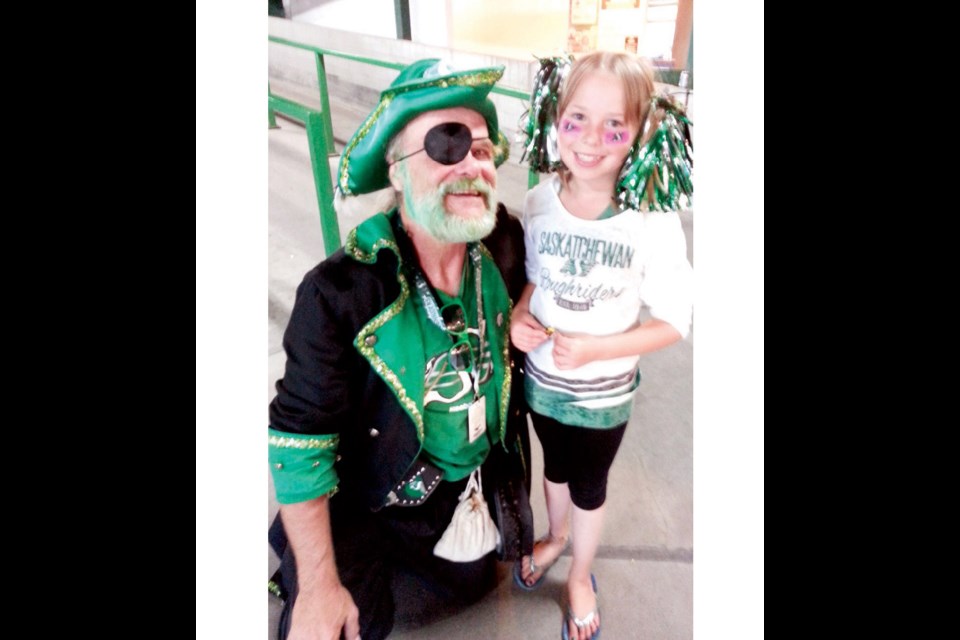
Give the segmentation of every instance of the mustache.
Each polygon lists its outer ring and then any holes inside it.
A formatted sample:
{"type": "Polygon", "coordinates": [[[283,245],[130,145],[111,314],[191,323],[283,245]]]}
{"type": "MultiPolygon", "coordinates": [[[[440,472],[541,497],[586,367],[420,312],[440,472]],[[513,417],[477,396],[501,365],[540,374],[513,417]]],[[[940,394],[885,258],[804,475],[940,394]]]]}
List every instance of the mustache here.
{"type": "Polygon", "coordinates": [[[491,197],[495,192],[494,187],[481,177],[471,179],[462,178],[450,183],[442,184],[439,190],[439,194],[441,198],[448,194],[453,194],[477,192],[483,196],[485,203],[489,206],[491,197]]]}

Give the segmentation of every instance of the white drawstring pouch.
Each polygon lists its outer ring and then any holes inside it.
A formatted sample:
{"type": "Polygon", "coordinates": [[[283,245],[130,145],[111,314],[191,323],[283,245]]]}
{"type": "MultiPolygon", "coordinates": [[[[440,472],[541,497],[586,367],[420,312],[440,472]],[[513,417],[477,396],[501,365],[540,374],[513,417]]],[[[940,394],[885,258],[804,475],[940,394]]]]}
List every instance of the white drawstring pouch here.
{"type": "Polygon", "coordinates": [[[479,467],[471,473],[466,487],[459,497],[459,503],[455,510],[450,523],[435,546],[433,555],[455,562],[468,562],[477,560],[496,548],[500,543],[500,533],[492,519],[482,492],[482,483],[479,467]]]}

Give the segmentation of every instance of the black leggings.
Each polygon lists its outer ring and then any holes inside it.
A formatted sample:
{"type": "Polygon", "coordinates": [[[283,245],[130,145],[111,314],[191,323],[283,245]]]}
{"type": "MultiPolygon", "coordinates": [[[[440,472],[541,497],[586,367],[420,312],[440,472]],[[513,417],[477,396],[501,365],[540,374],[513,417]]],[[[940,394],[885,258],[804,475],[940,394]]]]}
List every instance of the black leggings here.
{"type": "Polygon", "coordinates": [[[605,503],[608,473],[621,443],[627,423],[608,429],[590,428],[566,425],[546,416],[531,412],[532,422],[544,452],[544,475],[551,483],[568,484],[573,504],[583,510],[595,510],[605,503]]]}

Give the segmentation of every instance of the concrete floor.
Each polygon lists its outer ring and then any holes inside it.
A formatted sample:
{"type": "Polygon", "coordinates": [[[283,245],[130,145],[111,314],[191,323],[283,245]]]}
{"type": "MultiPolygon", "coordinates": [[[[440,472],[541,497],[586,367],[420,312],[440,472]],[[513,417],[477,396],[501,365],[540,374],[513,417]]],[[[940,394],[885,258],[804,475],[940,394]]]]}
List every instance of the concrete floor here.
{"type": "MultiPolygon", "coordinates": [[[[606,525],[594,569],[598,581],[604,638],[688,639],[693,637],[693,331],[686,340],[641,360],[642,381],[635,408],[610,476],[606,525]]],[[[304,127],[278,117],[279,128],[269,131],[269,319],[268,400],[275,396],[274,382],[282,376],[285,360],[280,342],[301,276],[325,257],[304,127]]],[[[513,585],[508,564],[500,565],[500,586],[483,600],[454,616],[417,629],[397,628],[391,636],[399,640],[464,638],[557,639],[566,602],[564,582],[570,559],[568,554],[554,566],[540,591],[525,594],[513,585]]],[[[526,169],[516,164],[520,154],[515,152],[499,172],[499,197],[513,214],[519,214],[527,184],[526,169]]],[[[542,454],[532,429],[534,485],[531,497],[537,535],[547,532],[547,523],[542,487],[542,454]]],[[[335,136],[342,145],[366,113],[332,100],[335,136]]],[[[265,591],[268,610],[268,640],[275,640],[280,602],[265,591]]],[[[264,465],[270,496],[266,526],[271,522],[277,509],[268,468],[264,465]]],[[[690,211],[682,215],[691,263],[693,218],[690,211]]],[[[264,587],[279,561],[268,548],[269,573],[264,576],[264,587]]],[[[273,82],[272,91],[297,99],[295,92],[273,82]]],[[[340,220],[342,238],[360,220],[340,220]]]]}

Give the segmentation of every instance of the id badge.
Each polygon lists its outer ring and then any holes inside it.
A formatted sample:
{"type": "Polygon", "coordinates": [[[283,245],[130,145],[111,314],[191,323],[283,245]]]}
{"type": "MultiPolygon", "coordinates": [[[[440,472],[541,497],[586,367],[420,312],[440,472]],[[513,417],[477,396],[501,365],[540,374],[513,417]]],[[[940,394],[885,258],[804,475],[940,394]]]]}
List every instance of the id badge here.
{"type": "Polygon", "coordinates": [[[486,431],[486,417],[485,396],[482,396],[470,405],[468,415],[468,439],[471,444],[486,431]]]}

